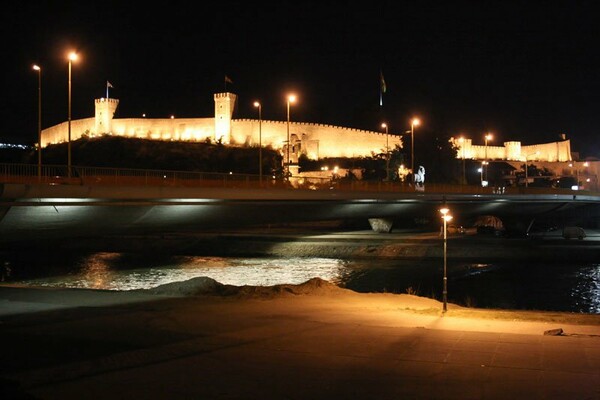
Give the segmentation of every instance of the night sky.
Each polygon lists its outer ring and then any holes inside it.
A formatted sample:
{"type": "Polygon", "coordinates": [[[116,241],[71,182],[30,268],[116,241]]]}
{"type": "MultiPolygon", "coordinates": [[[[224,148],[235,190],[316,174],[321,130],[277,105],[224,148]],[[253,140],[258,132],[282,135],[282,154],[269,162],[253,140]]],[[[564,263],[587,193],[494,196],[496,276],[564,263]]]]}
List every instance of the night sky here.
{"type": "Polygon", "coordinates": [[[528,144],[557,141],[563,133],[572,141],[572,150],[582,157],[600,157],[600,144],[596,138],[600,120],[600,26],[593,2],[577,1],[495,1],[407,1],[352,2],[305,1],[245,2],[223,1],[210,6],[197,2],[164,1],[159,7],[137,2],[49,2],[11,2],[3,6],[0,21],[3,59],[0,63],[4,82],[0,106],[0,137],[14,142],[31,143],[37,139],[38,74],[31,69],[34,62],[42,66],[42,128],[46,128],[68,119],[68,51],[75,48],[81,60],[73,64],[72,119],[93,117],[95,98],[106,96],[106,80],[111,82],[110,96],[121,100],[116,118],[153,117],[204,118],[214,115],[213,93],[225,91],[225,75],[233,81],[226,90],[238,94],[238,103],[234,118],[258,118],[252,101],[261,100],[263,119],[286,120],[286,93],[293,91],[298,95],[298,103],[292,106],[291,120],[377,130],[385,119],[392,133],[405,133],[414,114],[423,120],[420,130],[447,135],[464,135],[473,139],[473,144],[483,144],[486,131],[495,134],[491,146],[516,139],[528,144]],[[386,83],[383,106],[379,106],[381,71],[386,83]]]}

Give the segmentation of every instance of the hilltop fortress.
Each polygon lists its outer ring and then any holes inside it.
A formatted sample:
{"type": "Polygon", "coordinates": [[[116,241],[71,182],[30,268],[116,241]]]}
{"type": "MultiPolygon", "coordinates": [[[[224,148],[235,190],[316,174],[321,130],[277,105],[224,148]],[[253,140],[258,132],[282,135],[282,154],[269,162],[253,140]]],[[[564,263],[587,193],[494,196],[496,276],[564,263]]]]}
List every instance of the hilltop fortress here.
{"type": "MultiPolygon", "coordinates": [[[[288,155],[288,122],[250,119],[232,119],[238,95],[228,92],[214,94],[215,111],[214,117],[198,118],[113,118],[120,100],[112,98],[95,99],[95,116],[71,121],[71,140],[73,141],[85,136],[96,137],[103,135],[116,135],[126,137],[159,140],[201,142],[207,141],[218,142],[231,146],[268,146],[281,151],[286,164],[288,155]]],[[[366,157],[386,152],[386,148],[404,147],[400,136],[374,131],[369,131],[336,126],[289,121],[289,170],[293,174],[298,172],[298,159],[302,154],[313,160],[337,157],[366,157]]],[[[524,161],[571,162],[570,140],[549,143],[522,147],[520,142],[507,142],[502,146],[491,146],[473,145],[471,139],[453,140],[457,148],[457,159],[524,161]]],[[[42,130],[41,147],[68,141],[68,121],[42,130]]]]}
{"type": "MultiPolygon", "coordinates": [[[[250,119],[233,119],[237,95],[228,92],[214,94],[215,111],[214,117],[200,118],[123,118],[115,119],[114,115],[119,103],[119,99],[103,98],[95,100],[95,117],[71,121],[71,141],[76,140],[84,136],[93,137],[104,135],[116,135],[126,137],[159,140],[201,142],[207,141],[221,143],[232,146],[268,146],[281,151],[284,156],[284,163],[287,163],[288,149],[288,121],[277,121],[250,119]]],[[[384,132],[370,131],[320,124],[296,122],[289,121],[289,150],[290,172],[297,172],[298,156],[304,155],[313,160],[330,157],[361,157],[384,153],[387,145],[391,150],[397,145],[402,146],[401,138],[384,132]]],[[[68,141],[68,122],[64,122],[42,131],[41,147],[68,141]]]]}

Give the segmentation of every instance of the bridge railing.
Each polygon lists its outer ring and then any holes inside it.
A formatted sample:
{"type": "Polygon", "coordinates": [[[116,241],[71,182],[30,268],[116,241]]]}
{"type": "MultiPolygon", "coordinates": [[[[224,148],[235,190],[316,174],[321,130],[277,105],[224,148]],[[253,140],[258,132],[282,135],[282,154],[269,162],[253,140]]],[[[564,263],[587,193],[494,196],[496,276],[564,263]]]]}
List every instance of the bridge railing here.
{"type": "Polygon", "coordinates": [[[427,184],[422,189],[402,182],[368,181],[361,180],[347,181],[320,177],[292,176],[287,180],[266,176],[259,182],[259,175],[249,174],[159,170],[73,166],[69,177],[67,166],[61,165],[42,165],[38,175],[38,166],[34,164],[0,164],[0,183],[15,183],[59,185],[93,185],[148,186],[239,188],[283,188],[313,190],[365,191],[384,192],[412,192],[488,194],[569,194],[578,192],[566,189],[510,187],[484,187],[473,185],[427,184]]]}

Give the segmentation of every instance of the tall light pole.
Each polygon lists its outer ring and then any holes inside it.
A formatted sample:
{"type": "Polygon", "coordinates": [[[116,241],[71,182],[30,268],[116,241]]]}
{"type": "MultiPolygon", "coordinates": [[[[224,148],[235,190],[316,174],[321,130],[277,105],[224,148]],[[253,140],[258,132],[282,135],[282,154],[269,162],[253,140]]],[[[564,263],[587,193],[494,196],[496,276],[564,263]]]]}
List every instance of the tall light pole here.
{"type": "Polygon", "coordinates": [[[451,220],[452,216],[448,214],[449,209],[445,206],[439,210],[441,212],[443,221],[443,312],[445,313],[447,310],[447,222],[451,220]]]}
{"type": "Polygon", "coordinates": [[[41,83],[41,67],[37,65],[33,65],[33,70],[38,71],[38,182],[41,182],[41,165],[42,161],[41,148],[42,148],[41,141],[41,83]]]}
{"type": "Polygon", "coordinates": [[[68,167],[68,178],[71,178],[71,167],[72,163],[71,152],[71,106],[72,102],[71,98],[72,86],[71,75],[72,77],[72,62],[77,60],[77,55],[74,51],[68,54],[68,61],[69,59],[68,66],[68,167]]]}
{"type": "Polygon", "coordinates": [[[289,94],[287,98],[287,166],[285,169],[286,179],[289,179],[290,170],[289,172],[290,164],[290,104],[295,102],[297,97],[293,94],[289,94]]]}
{"type": "Polygon", "coordinates": [[[483,173],[484,168],[487,164],[487,161],[482,161],[481,166],[478,170],[479,173],[480,171],[480,178],[481,186],[484,186],[484,182],[483,173]]]}
{"type": "Polygon", "coordinates": [[[262,186],[262,131],[262,107],[260,102],[256,101],[255,100],[254,105],[258,110],[259,120],[259,186],[262,186]]]}
{"type": "Polygon", "coordinates": [[[529,156],[536,155],[540,154],[539,153],[539,151],[535,151],[537,152],[527,155],[526,154],[525,167],[525,186],[527,189],[528,185],[528,166],[527,161],[529,156]]]}
{"type": "Polygon", "coordinates": [[[461,145],[462,159],[462,185],[466,184],[466,180],[465,161],[465,139],[462,135],[458,140],[461,145]]]}
{"type": "Polygon", "coordinates": [[[493,139],[493,135],[490,133],[489,133],[484,136],[485,141],[485,159],[486,163],[485,174],[485,181],[489,180],[488,179],[487,171],[488,159],[488,155],[487,151],[488,145],[488,141],[492,140],[493,139]]]}
{"type": "Polygon", "coordinates": [[[389,143],[389,138],[388,125],[385,123],[381,123],[381,127],[385,129],[386,139],[386,181],[389,181],[389,164],[390,160],[389,143]]]}
{"type": "Polygon", "coordinates": [[[411,171],[414,178],[414,129],[415,127],[420,125],[420,120],[417,118],[413,118],[411,121],[411,171]]]}

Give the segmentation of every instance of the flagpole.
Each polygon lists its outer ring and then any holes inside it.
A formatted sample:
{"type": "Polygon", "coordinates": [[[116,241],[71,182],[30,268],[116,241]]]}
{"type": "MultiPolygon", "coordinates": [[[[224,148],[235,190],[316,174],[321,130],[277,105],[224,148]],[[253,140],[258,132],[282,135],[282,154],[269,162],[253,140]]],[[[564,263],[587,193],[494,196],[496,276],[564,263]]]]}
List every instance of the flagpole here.
{"type": "Polygon", "coordinates": [[[106,97],[108,100],[109,96],[109,84],[107,80],[106,85],[106,97]]]}

